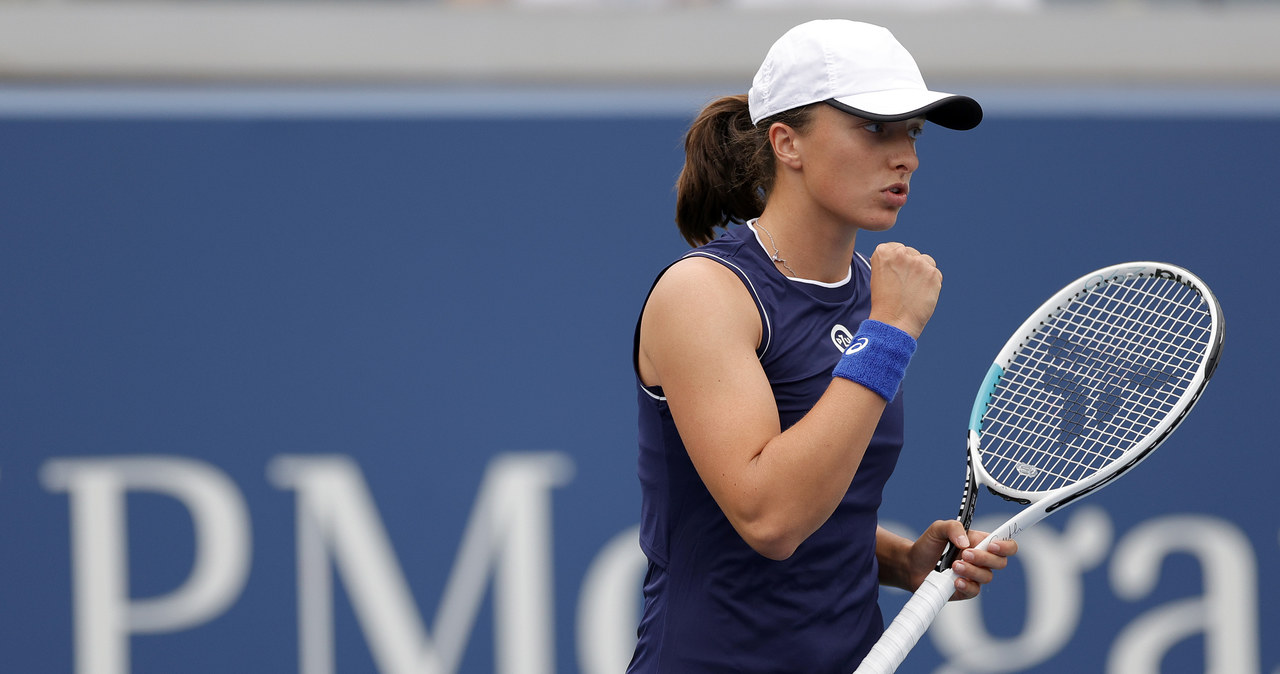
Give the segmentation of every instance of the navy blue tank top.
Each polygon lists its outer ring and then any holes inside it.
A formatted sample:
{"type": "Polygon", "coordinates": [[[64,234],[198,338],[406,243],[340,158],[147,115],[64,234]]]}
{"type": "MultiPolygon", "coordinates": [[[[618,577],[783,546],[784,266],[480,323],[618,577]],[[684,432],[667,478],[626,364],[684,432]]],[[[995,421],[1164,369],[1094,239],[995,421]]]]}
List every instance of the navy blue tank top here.
{"type": "MultiPolygon", "coordinates": [[[[875,550],[877,515],[884,485],[894,468],[902,445],[903,412],[901,392],[886,408],[849,490],[831,517],[784,561],[773,561],[755,552],[737,534],[700,479],[679,436],[661,389],[638,384],[639,414],[639,477],[642,489],[640,544],[648,560],[638,644],[628,671],[636,674],[663,672],[790,672],[846,674],[854,670],[884,628],[878,605],[878,572],[875,550]]],[[[792,280],[779,273],[750,225],[732,227],[724,236],[687,254],[716,260],[737,274],[756,300],[762,323],[762,340],[756,352],[771,384],[784,431],[806,414],[830,385],[832,370],[870,308],[869,266],[860,256],[852,262],[849,279],[832,285],[792,280]]]]}

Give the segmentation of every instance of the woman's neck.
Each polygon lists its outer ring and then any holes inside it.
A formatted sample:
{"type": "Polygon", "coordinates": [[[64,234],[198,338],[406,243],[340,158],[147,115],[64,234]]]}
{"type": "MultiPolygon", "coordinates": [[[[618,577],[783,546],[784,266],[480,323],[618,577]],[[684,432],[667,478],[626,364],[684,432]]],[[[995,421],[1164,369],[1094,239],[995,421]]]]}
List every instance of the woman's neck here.
{"type": "Polygon", "coordinates": [[[846,278],[853,255],[857,231],[857,227],[834,223],[813,214],[799,212],[771,200],[758,220],[758,236],[774,259],[779,271],[789,276],[828,283],[838,283],[846,278]]]}

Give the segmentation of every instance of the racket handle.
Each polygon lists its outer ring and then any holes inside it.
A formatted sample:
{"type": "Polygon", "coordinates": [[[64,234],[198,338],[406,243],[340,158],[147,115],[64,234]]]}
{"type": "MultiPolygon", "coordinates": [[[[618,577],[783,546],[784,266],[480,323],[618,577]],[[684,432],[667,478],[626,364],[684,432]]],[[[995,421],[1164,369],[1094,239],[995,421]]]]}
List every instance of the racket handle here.
{"type": "Polygon", "coordinates": [[[934,571],[930,573],[862,662],[853,674],[892,674],[923,635],[954,592],[954,573],[950,568],[942,572],[934,571]]]}

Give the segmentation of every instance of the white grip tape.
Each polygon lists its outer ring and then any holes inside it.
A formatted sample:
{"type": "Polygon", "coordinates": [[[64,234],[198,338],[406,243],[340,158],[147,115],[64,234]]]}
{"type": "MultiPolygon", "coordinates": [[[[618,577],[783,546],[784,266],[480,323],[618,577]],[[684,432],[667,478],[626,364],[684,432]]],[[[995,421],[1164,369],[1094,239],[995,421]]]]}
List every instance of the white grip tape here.
{"type": "Polygon", "coordinates": [[[892,674],[927,630],[954,592],[954,573],[950,568],[942,572],[934,571],[930,573],[862,662],[854,674],[892,674]]]}

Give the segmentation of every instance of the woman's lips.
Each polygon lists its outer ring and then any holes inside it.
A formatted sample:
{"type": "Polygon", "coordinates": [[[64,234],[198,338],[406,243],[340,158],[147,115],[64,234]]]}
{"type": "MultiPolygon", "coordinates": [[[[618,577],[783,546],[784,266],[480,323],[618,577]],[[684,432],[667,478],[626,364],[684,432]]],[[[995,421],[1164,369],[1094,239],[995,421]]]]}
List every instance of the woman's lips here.
{"type": "Polygon", "coordinates": [[[903,207],[907,202],[909,188],[907,184],[903,183],[896,183],[884,189],[882,192],[887,202],[892,206],[899,208],[903,207]]]}

